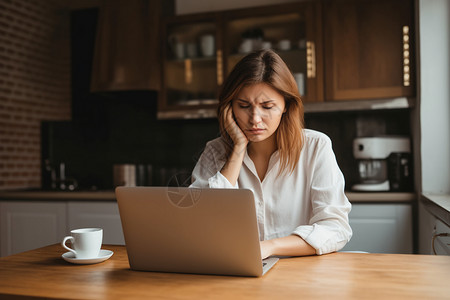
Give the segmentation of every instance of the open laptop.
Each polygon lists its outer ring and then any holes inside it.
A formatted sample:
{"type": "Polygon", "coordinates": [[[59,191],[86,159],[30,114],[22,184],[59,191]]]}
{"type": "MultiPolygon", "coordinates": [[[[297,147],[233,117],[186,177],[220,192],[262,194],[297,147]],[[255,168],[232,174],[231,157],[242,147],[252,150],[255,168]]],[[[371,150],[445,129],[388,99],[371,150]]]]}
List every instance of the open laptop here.
{"type": "Polygon", "coordinates": [[[181,187],[117,187],[116,194],[130,266],[132,270],[187,273],[248,276],[263,276],[279,259],[271,257],[262,261],[253,192],[243,189],[204,189],[181,187]]]}

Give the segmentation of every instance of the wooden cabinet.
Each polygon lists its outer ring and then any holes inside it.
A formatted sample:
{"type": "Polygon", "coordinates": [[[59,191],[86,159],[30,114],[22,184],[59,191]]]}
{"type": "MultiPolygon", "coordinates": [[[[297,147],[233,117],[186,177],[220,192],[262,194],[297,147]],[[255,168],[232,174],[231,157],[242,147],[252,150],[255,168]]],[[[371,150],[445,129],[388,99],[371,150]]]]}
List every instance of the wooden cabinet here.
{"type": "Polygon", "coordinates": [[[331,0],[324,2],[323,18],[324,24],[325,74],[326,100],[374,99],[413,96],[415,87],[413,28],[414,21],[413,6],[413,0],[331,0]]]}
{"type": "Polygon", "coordinates": [[[158,107],[159,118],[184,117],[215,117],[218,91],[224,79],[238,61],[251,51],[265,47],[275,49],[285,61],[293,73],[299,75],[304,101],[323,101],[323,75],[321,27],[320,18],[320,4],[316,2],[303,2],[246,9],[242,9],[203,14],[184,15],[166,19],[163,36],[167,37],[163,44],[162,89],[158,107]]]}
{"type": "Polygon", "coordinates": [[[224,48],[225,75],[229,73],[237,62],[244,57],[246,51],[243,48],[249,35],[256,43],[255,48],[264,48],[265,45],[276,50],[288,66],[296,78],[303,101],[310,102],[323,101],[323,83],[322,43],[320,9],[320,4],[312,2],[305,3],[286,4],[277,6],[253,8],[244,10],[231,11],[226,14],[224,48]],[[259,31],[261,36],[257,37],[259,31]]]}
{"type": "Polygon", "coordinates": [[[108,244],[125,245],[117,202],[113,201],[71,201],[67,203],[68,219],[68,233],[73,229],[91,227],[96,227],[103,228],[103,243],[108,244]]]}
{"type": "Polygon", "coordinates": [[[349,220],[353,231],[353,235],[350,241],[341,251],[364,251],[372,253],[413,253],[412,230],[412,209],[410,204],[352,204],[352,210],[349,215],[349,220]]]}
{"type": "Polygon", "coordinates": [[[66,233],[66,203],[38,201],[40,202],[30,201],[0,201],[0,256],[5,256],[14,254],[44,246],[61,242],[66,233]]]}
{"type": "Polygon", "coordinates": [[[173,13],[173,0],[139,0],[127,1],[126,6],[119,0],[106,0],[101,2],[98,23],[91,84],[91,91],[139,90],[159,90],[161,85],[160,74],[160,61],[161,19],[163,15],[173,13]]]}

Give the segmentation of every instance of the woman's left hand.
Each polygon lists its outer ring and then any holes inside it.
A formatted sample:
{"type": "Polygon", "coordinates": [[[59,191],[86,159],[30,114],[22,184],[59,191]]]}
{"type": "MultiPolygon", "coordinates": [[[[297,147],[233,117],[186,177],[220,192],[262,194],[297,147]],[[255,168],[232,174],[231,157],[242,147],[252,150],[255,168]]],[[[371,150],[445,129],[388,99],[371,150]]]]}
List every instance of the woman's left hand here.
{"type": "Polygon", "coordinates": [[[316,252],[316,250],[301,238],[296,235],[292,235],[288,236],[269,240],[260,241],[261,255],[263,259],[273,255],[282,256],[297,256],[314,255],[316,252]]]}
{"type": "Polygon", "coordinates": [[[263,259],[264,259],[272,255],[271,250],[272,252],[272,244],[270,240],[266,240],[264,241],[260,241],[261,257],[263,259]]]}

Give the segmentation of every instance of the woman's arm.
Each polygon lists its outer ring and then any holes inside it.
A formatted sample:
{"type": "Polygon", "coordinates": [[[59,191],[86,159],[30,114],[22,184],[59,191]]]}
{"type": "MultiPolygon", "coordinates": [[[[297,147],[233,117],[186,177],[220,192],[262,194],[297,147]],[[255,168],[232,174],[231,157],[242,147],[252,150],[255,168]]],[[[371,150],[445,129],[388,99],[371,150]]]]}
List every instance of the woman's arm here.
{"type": "Polygon", "coordinates": [[[315,249],[307,243],[300,237],[296,235],[290,235],[290,236],[268,240],[260,242],[261,248],[261,253],[262,259],[266,258],[273,255],[282,256],[300,256],[315,255],[316,253],[315,249]]]}
{"type": "Polygon", "coordinates": [[[337,251],[343,248],[350,239],[352,235],[352,231],[349,223],[348,216],[351,209],[351,205],[346,196],[344,189],[345,183],[343,175],[338,166],[332,147],[331,141],[327,136],[317,134],[316,144],[309,150],[311,155],[307,158],[312,164],[312,174],[309,198],[311,202],[311,213],[308,224],[298,226],[291,234],[296,235],[302,238],[316,250],[316,254],[320,255],[337,251]]]}
{"type": "Polygon", "coordinates": [[[229,135],[233,141],[233,149],[227,161],[221,170],[221,174],[234,186],[236,184],[242,165],[248,142],[248,140],[245,135],[239,127],[234,119],[231,104],[230,105],[225,108],[225,112],[224,114],[226,130],[229,135]]]}

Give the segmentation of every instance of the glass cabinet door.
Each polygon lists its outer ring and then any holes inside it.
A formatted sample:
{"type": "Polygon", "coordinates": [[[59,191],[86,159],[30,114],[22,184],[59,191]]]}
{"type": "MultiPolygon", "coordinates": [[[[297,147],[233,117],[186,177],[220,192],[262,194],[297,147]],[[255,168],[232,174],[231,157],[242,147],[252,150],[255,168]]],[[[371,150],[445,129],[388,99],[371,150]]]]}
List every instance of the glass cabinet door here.
{"type": "Polygon", "coordinates": [[[323,93],[320,92],[317,86],[318,82],[318,72],[317,67],[316,26],[312,23],[315,18],[313,9],[311,5],[296,5],[261,9],[260,11],[255,11],[250,15],[235,16],[231,15],[227,23],[226,30],[225,48],[226,66],[226,74],[228,74],[239,60],[247,54],[255,50],[262,49],[274,49],[286,63],[293,74],[298,86],[299,91],[304,101],[319,101],[323,100],[323,93]]]}
{"type": "Polygon", "coordinates": [[[173,24],[167,24],[166,29],[166,41],[164,66],[163,71],[164,84],[163,95],[164,102],[162,108],[168,110],[188,110],[194,108],[213,106],[217,104],[216,96],[218,87],[217,66],[217,27],[214,21],[191,21],[187,22],[177,22],[173,24]]]}

